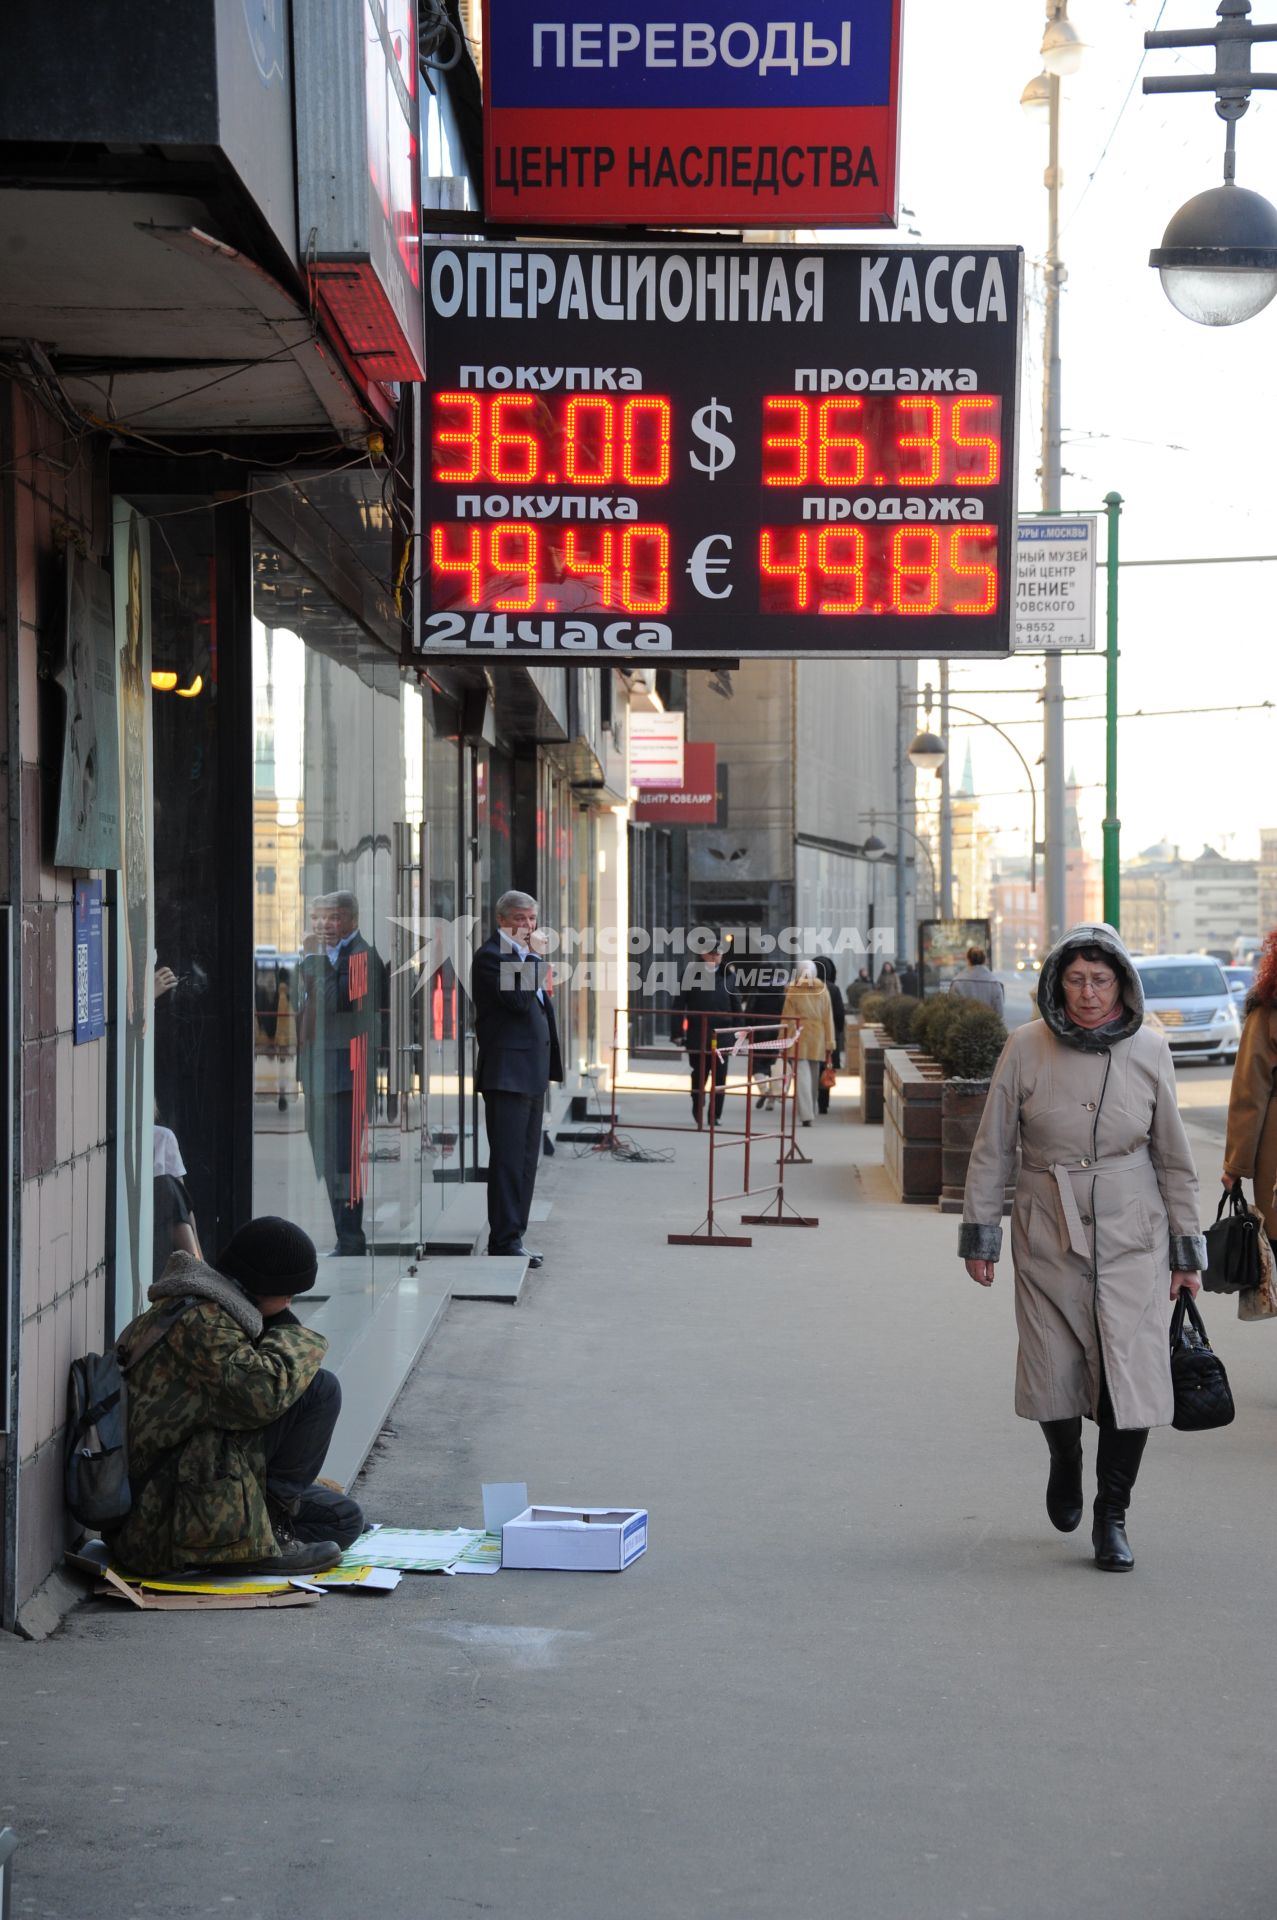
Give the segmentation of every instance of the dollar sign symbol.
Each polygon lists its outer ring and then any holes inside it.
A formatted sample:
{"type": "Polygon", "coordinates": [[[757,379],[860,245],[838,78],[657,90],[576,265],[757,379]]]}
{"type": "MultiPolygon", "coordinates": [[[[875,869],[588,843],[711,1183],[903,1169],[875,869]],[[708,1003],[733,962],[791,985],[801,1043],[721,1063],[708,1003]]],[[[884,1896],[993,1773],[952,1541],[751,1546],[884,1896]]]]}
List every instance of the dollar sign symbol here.
{"type": "Polygon", "coordinates": [[[701,457],[695,450],[689,453],[691,464],[714,479],[734,462],[736,455],[735,443],[729,435],[719,430],[717,423],[720,418],[729,426],[732,422],[732,409],[718,401],[716,397],[694,414],[692,424],[693,432],[707,447],[707,457],[701,457]]]}

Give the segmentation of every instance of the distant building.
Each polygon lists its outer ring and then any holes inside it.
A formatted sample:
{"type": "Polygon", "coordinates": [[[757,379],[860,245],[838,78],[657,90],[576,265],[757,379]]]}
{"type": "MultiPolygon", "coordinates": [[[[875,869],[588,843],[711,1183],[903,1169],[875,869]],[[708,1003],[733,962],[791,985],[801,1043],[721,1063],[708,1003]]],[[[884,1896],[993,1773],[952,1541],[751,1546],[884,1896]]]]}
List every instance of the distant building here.
{"type": "Polygon", "coordinates": [[[1077,801],[1081,789],[1071,772],[1066,789],[1065,847],[1066,853],[1065,894],[1065,918],[1067,926],[1097,922],[1103,919],[1103,864],[1083,847],[1077,801]]]}
{"type": "Polygon", "coordinates": [[[1028,965],[1045,951],[1045,892],[1040,871],[1036,891],[1031,888],[1028,860],[1003,862],[990,881],[989,907],[992,924],[992,964],[995,970],[1012,970],[1022,963],[1028,965]]]}
{"type": "MultiPolygon", "coordinates": [[[[1183,858],[1177,845],[1161,841],[1144,850],[1124,866],[1121,880],[1122,932],[1132,952],[1211,952],[1223,959],[1254,949],[1266,924],[1261,907],[1261,861],[1231,859],[1208,845],[1195,858],[1183,858]]],[[[1277,918],[1277,831],[1270,829],[1270,909],[1277,918]]]]}
{"type": "Polygon", "coordinates": [[[961,782],[951,797],[953,864],[953,901],[955,916],[979,918],[991,914],[993,833],[980,819],[980,802],[974,786],[970,742],[968,742],[961,782]]]}
{"type": "Polygon", "coordinates": [[[1260,932],[1263,937],[1277,925],[1277,827],[1260,828],[1260,855],[1258,871],[1258,903],[1260,932]]]}
{"type": "Polygon", "coordinates": [[[1212,952],[1223,960],[1257,947],[1260,933],[1259,890],[1259,862],[1252,860],[1233,860],[1207,845],[1194,860],[1182,860],[1167,874],[1166,952],[1212,952]]]}

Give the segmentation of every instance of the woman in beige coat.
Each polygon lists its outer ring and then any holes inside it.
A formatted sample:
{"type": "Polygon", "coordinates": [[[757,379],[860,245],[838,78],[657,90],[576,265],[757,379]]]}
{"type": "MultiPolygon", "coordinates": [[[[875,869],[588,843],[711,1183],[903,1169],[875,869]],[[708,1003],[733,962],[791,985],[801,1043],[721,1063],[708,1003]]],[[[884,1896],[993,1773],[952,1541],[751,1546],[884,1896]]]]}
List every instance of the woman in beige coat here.
{"type": "Polygon", "coordinates": [[[1196,1295],[1206,1250],[1198,1229],[1198,1182],[1177,1105],[1173,1067],[1165,1032],[1144,1024],[1140,980],[1118,935],[1106,925],[1082,925],[1067,932],[1042,965],[1037,998],[1042,1018],[1013,1032],[997,1065],[970,1162],[958,1250],[973,1281],[989,1287],[1000,1252],[1003,1188],[1015,1179],[1011,1242],[1019,1348],[1014,1410],[1042,1425],[1051,1457],[1046,1511],[1059,1531],[1073,1531],[1083,1515],[1081,1416],[1099,1425],[1093,1543],[1097,1565],[1107,1571],[1133,1566],[1124,1520],[1150,1427],[1172,1422],[1173,1406],[1165,1300],[1184,1289],[1196,1295]]]}
{"type": "Polygon", "coordinates": [[[805,960],[799,963],[785,996],[782,1018],[797,1024],[797,1042],[789,1057],[794,1063],[798,1117],[804,1127],[810,1126],[816,1109],[821,1071],[831,1060],[835,1044],[835,1033],[831,998],[813,963],[805,960]]]}
{"type": "Polygon", "coordinates": [[[1229,1189],[1239,1180],[1253,1179],[1256,1206],[1261,1210],[1269,1239],[1277,1239],[1277,930],[1267,937],[1246,1004],[1246,1015],[1231,1084],[1222,1184],[1229,1189]]]}

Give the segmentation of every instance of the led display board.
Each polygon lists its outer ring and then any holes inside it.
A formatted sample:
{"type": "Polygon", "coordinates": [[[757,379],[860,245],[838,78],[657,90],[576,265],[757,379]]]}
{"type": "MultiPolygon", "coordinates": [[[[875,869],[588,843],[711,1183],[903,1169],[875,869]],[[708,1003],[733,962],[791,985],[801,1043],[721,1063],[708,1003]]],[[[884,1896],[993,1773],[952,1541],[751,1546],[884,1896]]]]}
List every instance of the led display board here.
{"type": "Polygon", "coordinates": [[[766,0],[698,0],[690,18],[651,19],[630,0],[561,0],[533,7],[525,0],[487,0],[485,11],[486,215],[507,224],[645,224],[752,227],[895,227],[901,0],[807,0],[778,21],[766,0]]]}
{"type": "Polygon", "coordinates": [[[806,655],[995,655],[1010,651],[1016,543],[1015,472],[1022,255],[1016,250],[456,247],[427,254],[429,470],[419,649],[429,655],[660,653],[707,657],[806,655]]]}

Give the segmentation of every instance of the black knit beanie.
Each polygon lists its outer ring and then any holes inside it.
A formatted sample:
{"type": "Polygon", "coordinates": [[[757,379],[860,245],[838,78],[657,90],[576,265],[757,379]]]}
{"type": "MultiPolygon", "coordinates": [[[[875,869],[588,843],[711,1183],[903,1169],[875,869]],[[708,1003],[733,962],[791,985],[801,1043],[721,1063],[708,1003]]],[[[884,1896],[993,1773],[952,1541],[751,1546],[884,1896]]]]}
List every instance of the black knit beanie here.
{"type": "Polygon", "coordinates": [[[265,1216],[252,1220],[234,1234],[214,1263],[218,1271],[238,1283],[245,1293],[254,1297],[293,1296],[313,1288],[317,1274],[317,1258],[314,1244],[302,1229],[281,1217],[265,1216]]]}

